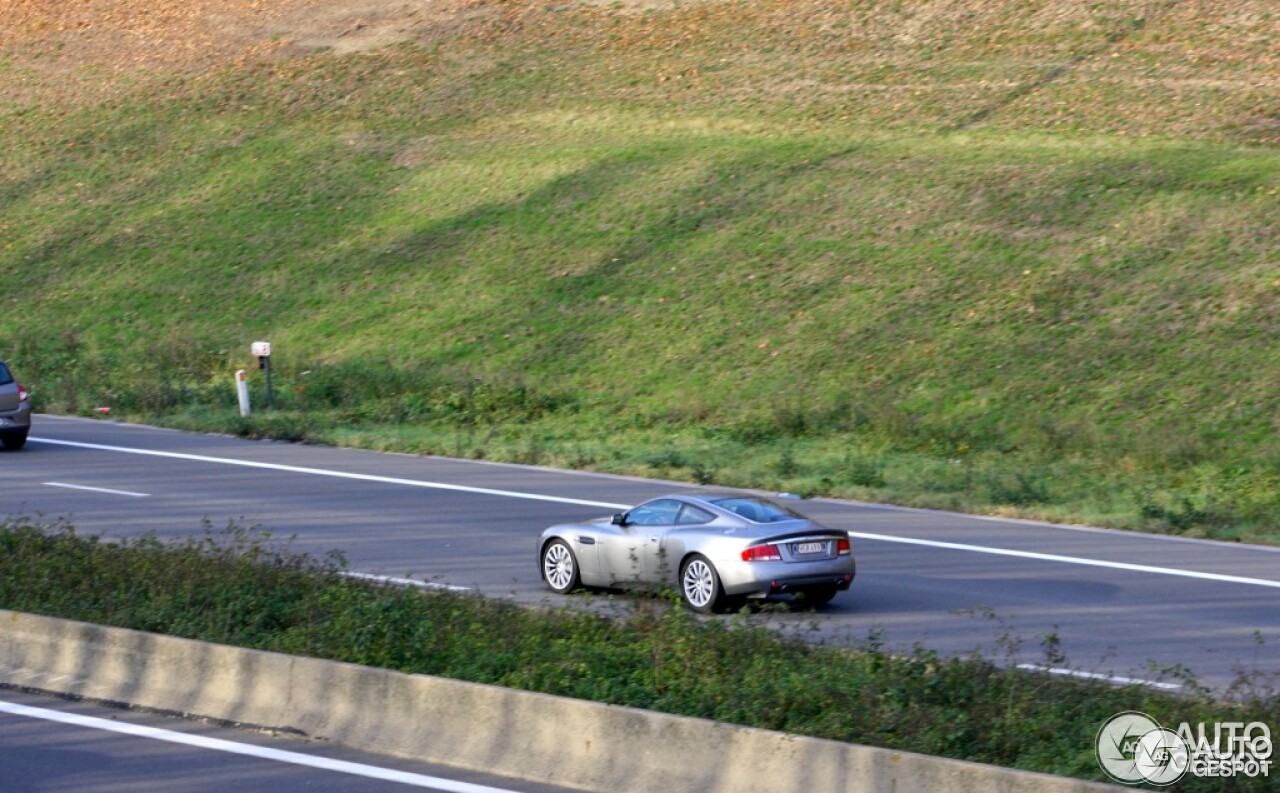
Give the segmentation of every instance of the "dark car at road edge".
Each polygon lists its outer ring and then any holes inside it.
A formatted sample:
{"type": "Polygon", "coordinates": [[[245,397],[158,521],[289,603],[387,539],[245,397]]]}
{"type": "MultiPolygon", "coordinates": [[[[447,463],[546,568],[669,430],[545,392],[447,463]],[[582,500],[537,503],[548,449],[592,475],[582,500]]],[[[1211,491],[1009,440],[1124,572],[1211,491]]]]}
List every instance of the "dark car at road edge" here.
{"type": "Polygon", "coordinates": [[[6,450],[19,450],[25,445],[31,425],[31,407],[29,391],[15,379],[5,362],[0,360],[0,442],[6,450]]]}

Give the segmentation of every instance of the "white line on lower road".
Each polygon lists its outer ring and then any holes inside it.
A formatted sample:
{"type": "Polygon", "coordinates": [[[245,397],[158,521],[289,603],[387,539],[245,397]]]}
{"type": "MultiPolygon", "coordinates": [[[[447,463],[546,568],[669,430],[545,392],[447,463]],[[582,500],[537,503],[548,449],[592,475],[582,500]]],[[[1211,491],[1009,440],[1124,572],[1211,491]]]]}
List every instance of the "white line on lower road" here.
{"type": "Polygon", "coordinates": [[[514,791],[391,769],[248,744],[117,721],[0,701],[0,712],[55,722],[78,727],[96,729],[210,750],[230,753],[313,768],[454,793],[515,793],[514,791]]]}
{"type": "Polygon", "coordinates": [[[1017,664],[1018,669],[1043,672],[1058,676],[1066,676],[1091,680],[1101,680],[1122,685],[1136,684],[1166,690],[1175,690],[1183,688],[1182,684],[1160,681],[1156,681],[1120,676],[1113,676],[1064,668],[1050,667],[1028,663],[1017,664]]]}
{"type": "Polygon", "coordinates": [[[86,491],[132,497],[148,497],[150,494],[111,489],[87,486],[56,482],[43,482],[47,486],[86,491]]]}
{"type": "MultiPolygon", "coordinates": [[[[442,483],[224,458],[32,437],[32,441],[73,447],[237,466],[348,479],[540,501],[626,510],[630,505],[442,483]]],[[[851,531],[849,536],[863,539],[1061,563],[1273,588],[1280,588],[1280,581],[1236,576],[1179,569],[1015,550],[851,531]]]]}
{"type": "Polygon", "coordinates": [[[469,587],[445,584],[436,582],[427,582],[409,578],[378,575],[373,574],[347,571],[341,573],[342,576],[359,580],[363,580],[392,585],[423,589],[456,592],[469,592],[473,590],[469,587]]]}

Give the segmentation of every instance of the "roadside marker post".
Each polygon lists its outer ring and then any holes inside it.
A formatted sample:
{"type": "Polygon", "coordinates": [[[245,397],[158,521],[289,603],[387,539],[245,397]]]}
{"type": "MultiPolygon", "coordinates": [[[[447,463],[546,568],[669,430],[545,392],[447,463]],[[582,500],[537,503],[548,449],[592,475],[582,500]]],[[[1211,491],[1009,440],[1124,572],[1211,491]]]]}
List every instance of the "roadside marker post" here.
{"type": "Polygon", "coordinates": [[[251,351],[253,355],[257,356],[260,369],[264,370],[266,383],[266,396],[268,409],[274,409],[273,399],[272,378],[270,357],[271,355],[271,344],[267,341],[258,341],[251,344],[251,351]]]}
{"type": "Polygon", "coordinates": [[[242,417],[246,417],[250,415],[250,404],[246,370],[240,369],[235,374],[236,388],[239,406],[239,412],[242,417]]]}

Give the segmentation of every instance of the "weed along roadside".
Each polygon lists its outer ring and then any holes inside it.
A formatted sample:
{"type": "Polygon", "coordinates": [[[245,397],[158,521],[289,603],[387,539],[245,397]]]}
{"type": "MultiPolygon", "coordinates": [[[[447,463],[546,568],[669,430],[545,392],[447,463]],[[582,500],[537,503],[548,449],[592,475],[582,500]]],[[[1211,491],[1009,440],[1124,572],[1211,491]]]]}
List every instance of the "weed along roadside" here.
{"type": "MultiPolygon", "coordinates": [[[[1158,714],[1161,723],[1280,723],[1275,697],[1228,703],[1193,688],[1185,695],[1026,672],[977,659],[946,659],[921,650],[906,656],[888,654],[874,643],[853,651],[803,643],[752,623],[745,615],[706,621],[662,599],[616,615],[528,608],[463,594],[378,585],[344,576],[340,561],[293,554],[262,536],[238,530],[168,544],[149,538],[107,543],[65,527],[10,521],[0,527],[0,653],[0,675],[6,684],[268,726],[283,726],[356,746],[415,757],[429,746],[440,761],[500,771],[500,762],[527,763],[511,772],[601,790],[680,788],[691,779],[711,790],[742,789],[739,774],[777,774],[783,789],[797,789],[786,774],[829,773],[863,790],[930,789],[1086,790],[1106,777],[1093,754],[1097,731],[1115,713],[1130,711],[1158,714]],[[684,760],[685,780],[636,773],[654,787],[631,788],[604,773],[628,773],[628,763],[687,756],[691,745],[707,747],[684,760]],[[460,701],[468,721],[494,725],[481,745],[460,746],[450,730],[460,701]],[[595,752],[609,751],[613,767],[564,738],[569,723],[599,732],[595,752]],[[315,701],[382,692],[364,703],[380,715],[372,720],[359,706],[316,710],[315,701]],[[193,688],[192,669],[223,670],[193,688]],[[291,686],[254,684],[263,681],[287,674],[291,686]],[[584,775],[571,782],[555,775],[571,768],[584,775]],[[386,730],[387,719],[404,719],[404,730],[386,730]],[[309,684],[325,687],[326,696],[308,694],[309,684]],[[74,676],[60,665],[84,663],[74,676]]],[[[1222,790],[1220,780],[1190,779],[1179,790],[1222,790]]],[[[1266,790],[1267,779],[1241,779],[1236,790],[1266,790]]]]}

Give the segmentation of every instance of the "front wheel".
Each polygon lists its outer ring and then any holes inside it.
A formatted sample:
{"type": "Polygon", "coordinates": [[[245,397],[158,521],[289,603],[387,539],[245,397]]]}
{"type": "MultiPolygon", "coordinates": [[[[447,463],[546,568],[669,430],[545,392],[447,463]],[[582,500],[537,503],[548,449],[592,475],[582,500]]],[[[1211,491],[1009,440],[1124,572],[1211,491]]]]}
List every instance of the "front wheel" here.
{"type": "Polygon", "coordinates": [[[683,563],[680,574],[680,589],[682,598],[688,607],[699,613],[721,613],[726,610],[730,599],[726,597],[719,577],[713,565],[707,558],[700,555],[694,555],[683,563]]]}
{"type": "Polygon", "coordinates": [[[578,588],[580,581],[579,571],[575,556],[569,546],[562,540],[556,539],[547,544],[543,550],[541,564],[543,577],[550,589],[558,594],[566,594],[578,588]]]}

